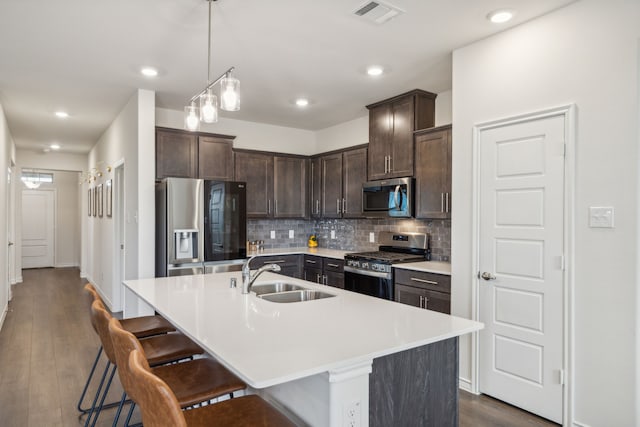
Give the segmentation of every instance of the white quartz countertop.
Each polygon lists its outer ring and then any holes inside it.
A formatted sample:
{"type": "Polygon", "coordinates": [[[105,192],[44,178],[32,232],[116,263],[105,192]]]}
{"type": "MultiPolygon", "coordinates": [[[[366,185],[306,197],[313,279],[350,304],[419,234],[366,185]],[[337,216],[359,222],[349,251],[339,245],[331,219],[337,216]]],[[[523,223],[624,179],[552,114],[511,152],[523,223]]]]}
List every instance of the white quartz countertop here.
{"type": "Polygon", "coordinates": [[[450,263],[434,261],[423,261],[421,262],[406,263],[394,264],[392,266],[393,268],[402,269],[425,272],[440,274],[445,275],[451,275],[451,265],[450,263]]]}
{"type": "Polygon", "coordinates": [[[335,297],[294,303],[276,303],[261,299],[252,293],[244,296],[241,292],[241,272],[226,273],[124,281],[126,286],[204,348],[254,388],[262,388],[371,360],[378,357],[473,332],[484,327],[481,323],[372,297],[266,272],[254,284],[272,281],[285,281],[298,284],[310,289],[319,289],[337,296],[335,297]],[[230,278],[236,278],[239,287],[229,288],[230,278]]]}
{"type": "Polygon", "coordinates": [[[346,253],[356,252],[354,251],[347,251],[322,248],[315,248],[300,247],[296,248],[278,248],[266,249],[259,251],[252,251],[247,253],[247,257],[256,256],[286,255],[305,254],[338,259],[343,259],[346,253]]]}

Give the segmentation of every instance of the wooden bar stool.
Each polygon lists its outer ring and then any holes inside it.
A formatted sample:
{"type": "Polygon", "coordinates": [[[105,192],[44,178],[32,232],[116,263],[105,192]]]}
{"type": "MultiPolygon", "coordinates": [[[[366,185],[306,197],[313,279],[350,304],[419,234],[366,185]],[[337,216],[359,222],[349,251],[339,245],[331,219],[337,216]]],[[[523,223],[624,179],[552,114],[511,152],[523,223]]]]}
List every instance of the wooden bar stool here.
{"type": "MultiPolygon", "coordinates": [[[[229,394],[233,396],[233,392],[245,389],[246,384],[218,362],[210,358],[200,358],[195,360],[152,368],[152,372],[166,382],[173,391],[181,408],[185,408],[229,394]]],[[[109,329],[118,366],[126,366],[130,352],[134,350],[139,351],[148,361],[140,341],[132,334],[124,330],[117,319],[111,318],[109,325],[109,329]]],[[[129,383],[130,377],[126,375],[126,369],[119,368],[118,373],[125,392],[133,386],[129,383]]],[[[125,424],[127,426],[134,408],[132,404],[125,424]]],[[[125,394],[121,399],[124,403],[125,394]]],[[[116,419],[120,416],[118,411],[116,419]]]]}
{"type": "Polygon", "coordinates": [[[181,411],[179,402],[169,385],[153,373],[142,353],[138,350],[133,350],[130,354],[127,368],[121,368],[121,375],[130,375],[129,386],[127,392],[131,397],[141,408],[143,423],[145,427],[193,427],[197,426],[216,427],[281,427],[296,426],[289,419],[258,396],[250,395],[232,399],[217,403],[188,410],[181,411]]]}
{"type": "MultiPolygon", "coordinates": [[[[141,346],[149,358],[149,364],[154,366],[178,361],[183,359],[190,358],[194,355],[204,353],[203,349],[187,337],[179,333],[172,333],[145,338],[141,342],[141,346]]],[[[96,328],[106,355],[108,359],[107,370],[111,367],[110,373],[99,403],[96,402],[101,390],[99,390],[89,411],[85,426],[95,425],[101,411],[117,367],[117,363],[114,350],[108,328],[109,321],[112,317],[98,299],[91,304],[91,315],[92,321],[96,328]],[[95,418],[91,421],[94,414],[95,418]]]]}
{"type": "MultiPolygon", "coordinates": [[[[142,338],[170,332],[175,332],[175,327],[160,315],[146,316],[136,318],[124,319],[121,322],[124,329],[132,333],[137,337],[142,338]]],[[[84,414],[89,412],[91,408],[82,408],[82,404],[86,395],[87,390],[95,372],[98,363],[103,351],[102,345],[100,345],[88,377],[83,388],[82,392],[77,404],[78,411],[84,414]]],[[[92,302],[97,300],[105,304],[93,285],[88,282],[84,287],[84,291],[89,298],[88,304],[89,312],[92,302]]],[[[103,385],[108,370],[108,366],[104,369],[98,389],[100,390],[103,385]]],[[[103,408],[118,406],[118,402],[103,405],[103,408]]],[[[96,334],[98,333],[92,318],[92,325],[96,334]]]]}

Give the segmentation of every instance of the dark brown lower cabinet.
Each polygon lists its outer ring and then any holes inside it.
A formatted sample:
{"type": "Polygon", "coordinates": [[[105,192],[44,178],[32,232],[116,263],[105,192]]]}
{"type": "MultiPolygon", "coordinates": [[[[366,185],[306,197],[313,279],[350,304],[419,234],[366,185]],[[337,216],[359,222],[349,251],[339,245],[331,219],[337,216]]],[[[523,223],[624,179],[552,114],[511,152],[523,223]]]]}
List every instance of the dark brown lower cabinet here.
{"type": "Polygon", "coordinates": [[[280,274],[290,277],[301,279],[303,278],[301,265],[302,255],[284,255],[280,256],[261,256],[256,258],[251,262],[250,267],[252,269],[257,269],[268,264],[276,264],[281,267],[280,274]]]}
{"type": "Polygon", "coordinates": [[[394,301],[417,307],[450,314],[451,310],[450,276],[432,273],[405,270],[394,268],[395,281],[394,279],[395,287],[394,301]]]}
{"type": "Polygon", "coordinates": [[[327,258],[311,255],[304,255],[303,279],[309,281],[334,287],[340,288],[344,289],[344,260],[339,259],[327,258]]]}

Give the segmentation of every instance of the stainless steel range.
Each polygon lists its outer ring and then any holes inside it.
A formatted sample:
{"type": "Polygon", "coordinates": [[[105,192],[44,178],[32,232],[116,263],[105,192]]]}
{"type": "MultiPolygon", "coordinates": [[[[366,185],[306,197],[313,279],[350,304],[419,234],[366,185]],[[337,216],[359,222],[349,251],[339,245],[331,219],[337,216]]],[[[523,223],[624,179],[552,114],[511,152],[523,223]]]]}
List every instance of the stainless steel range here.
{"type": "Polygon", "coordinates": [[[379,232],[380,247],[378,251],[345,254],[345,289],[385,299],[393,300],[394,294],[392,264],[422,261],[430,259],[430,252],[428,235],[423,233],[415,233],[379,232]]]}

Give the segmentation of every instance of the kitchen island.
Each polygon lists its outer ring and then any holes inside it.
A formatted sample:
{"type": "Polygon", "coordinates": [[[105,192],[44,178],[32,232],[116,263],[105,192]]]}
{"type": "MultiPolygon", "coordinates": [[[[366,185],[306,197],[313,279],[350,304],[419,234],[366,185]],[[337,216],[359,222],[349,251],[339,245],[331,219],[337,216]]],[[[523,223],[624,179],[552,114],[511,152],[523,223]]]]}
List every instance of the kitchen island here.
{"type": "Polygon", "coordinates": [[[273,402],[300,423],[317,426],[369,425],[373,426],[414,425],[457,426],[458,336],[482,329],[480,323],[270,273],[261,275],[254,286],[267,282],[284,281],[336,295],[329,298],[292,303],[276,303],[259,298],[253,293],[241,294],[241,276],[239,272],[124,281],[125,286],[198,343],[210,354],[243,379],[253,391],[273,402]],[[238,287],[230,288],[231,278],[237,279],[238,287]]]}

